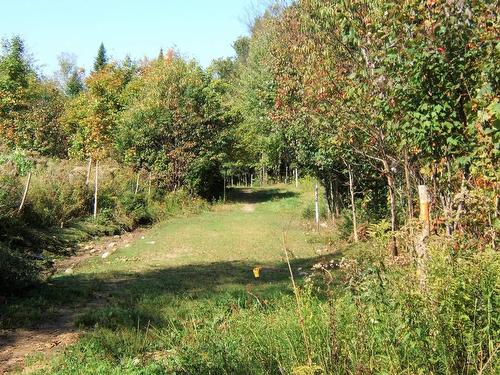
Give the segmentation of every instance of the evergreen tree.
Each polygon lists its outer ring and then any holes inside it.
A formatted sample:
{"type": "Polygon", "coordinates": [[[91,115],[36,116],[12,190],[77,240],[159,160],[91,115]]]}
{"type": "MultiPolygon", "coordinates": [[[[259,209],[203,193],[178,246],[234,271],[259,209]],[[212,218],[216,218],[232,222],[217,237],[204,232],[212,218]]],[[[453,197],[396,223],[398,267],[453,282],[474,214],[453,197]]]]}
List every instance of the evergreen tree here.
{"type": "Polygon", "coordinates": [[[94,64],[94,71],[98,71],[102,69],[108,62],[108,59],[106,50],[103,43],[101,43],[99,47],[97,55],[94,64]]]}
{"type": "Polygon", "coordinates": [[[30,71],[29,63],[25,55],[25,49],[23,40],[18,36],[14,36],[11,40],[6,42],[3,44],[4,54],[0,59],[0,83],[8,91],[23,87],[27,87],[28,83],[28,78],[30,71]]]}
{"type": "Polygon", "coordinates": [[[164,56],[163,49],[161,48],[158,56],[158,60],[160,61],[164,60],[164,56]]]}

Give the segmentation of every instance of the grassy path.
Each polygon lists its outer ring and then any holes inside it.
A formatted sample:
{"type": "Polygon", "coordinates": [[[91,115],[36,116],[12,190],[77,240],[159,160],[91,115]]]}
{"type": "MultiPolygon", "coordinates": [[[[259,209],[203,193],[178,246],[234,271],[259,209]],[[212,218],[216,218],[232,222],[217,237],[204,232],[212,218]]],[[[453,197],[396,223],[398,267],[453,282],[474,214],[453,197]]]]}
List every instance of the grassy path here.
{"type": "MultiPolygon", "coordinates": [[[[301,213],[304,198],[299,192],[278,187],[263,189],[236,189],[230,192],[228,204],[214,206],[213,210],[194,216],[176,218],[154,226],[132,242],[120,247],[104,260],[99,254],[85,260],[74,269],[71,275],[61,274],[30,299],[20,302],[17,308],[26,309],[25,316],[17,316],[12,320],[19,322],[34,320],[38,317],[40,321],[61,319],[60,311],[69,311],[77,329],[67,324],[67,312],[64,327],[59,327],[58,333],[88,332],[63,355],[56,358],[57,373],[89,373],[113,369],[113,363],[122,363],[125,358],[137,358],[137,353],[151,353],[151,342],[147,340],[150,331],[163,332],[172,330],[172,322],[187,322],[199,313],[209,319],[232,306],[264,303],[277,296],[290,293],[287,267],[283,261],[282,235],[286,233],[288,248],[294,253],[293,266],[296,271],[313,263],[319,246],[306,236],[301,213]],[[257,280],[251,275],[254,266],[263,266],[262,277],[257,280]]],[[[35,370],[47,364],[52,356],[44,355],[44,351],[35,347],[25,364],[35,370]]],[[[37,333],[41,326],[32,328],[37,333]]],[[[9,345],[16,346],[15,339],[9,345]]],[[[122,368],[118,373],[127,372],[122,368]]]]}

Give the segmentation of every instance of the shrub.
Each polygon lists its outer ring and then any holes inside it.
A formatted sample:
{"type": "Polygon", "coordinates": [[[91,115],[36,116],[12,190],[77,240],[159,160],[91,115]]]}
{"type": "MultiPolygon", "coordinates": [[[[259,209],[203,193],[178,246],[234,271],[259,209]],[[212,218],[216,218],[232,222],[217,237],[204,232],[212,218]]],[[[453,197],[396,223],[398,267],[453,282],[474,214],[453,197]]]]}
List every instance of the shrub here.
{"type": "Polygon", "coordinates": [[[10,249],[0,243],[0,284],[2,287],[2,295],[12,293],[27,288],[40,280],[40,275],[41,267],[37,265],[35,260],[30,258],[29,254],[16,250],[10,249]]]}

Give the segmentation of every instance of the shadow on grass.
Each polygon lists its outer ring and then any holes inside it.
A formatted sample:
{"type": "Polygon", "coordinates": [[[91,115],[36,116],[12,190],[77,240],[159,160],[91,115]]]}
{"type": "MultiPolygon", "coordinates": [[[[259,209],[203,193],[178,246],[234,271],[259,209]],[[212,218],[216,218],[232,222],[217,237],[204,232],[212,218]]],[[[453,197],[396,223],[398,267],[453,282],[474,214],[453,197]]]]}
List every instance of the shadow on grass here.
{"type": "MultiPolygon", "coordinates": [[[[288,267],[286,263],[268,265],[262,264],[261,278],[255,279],[252,272],[255,263],[225,261],[157,269],[142,273],[117,273],[98,275],[88,274],[59,276],[31,291],[28,296],[21,299],[14,300],[0,308],[0,328],[23,328],[38,329],[41,323],[46,323],[59,318],[58,311],[63,310],[83,313],[82,318],[77,320],[80,325],[91,328],[96,323],[115,329],[121,326],[134,327],[138,321],[160,325],[164,324],[161,306],[174,306],[184,302],[197,303],[212,302],[230,305],[236,303],[244,303],[269,300],[292,292],[288,267]],[[154,306],[145,311],[144,305],[154,306]]],[[[308,271],[314,263],[321,261],[325,257],[290,260],[296,280],[302,279],[302,271],[308,271]]]]}
{"type": "Polygon", "coordinates": [[[261,188],[257,189],[243,188],[231,188],[228,192],[228,196],[227,201],[230,203],[250,203],[248,204],[261,203],[276,200],[289,198],[298,196],[299,194],[295,192],[287,191],[275,188],[261,188]]]}

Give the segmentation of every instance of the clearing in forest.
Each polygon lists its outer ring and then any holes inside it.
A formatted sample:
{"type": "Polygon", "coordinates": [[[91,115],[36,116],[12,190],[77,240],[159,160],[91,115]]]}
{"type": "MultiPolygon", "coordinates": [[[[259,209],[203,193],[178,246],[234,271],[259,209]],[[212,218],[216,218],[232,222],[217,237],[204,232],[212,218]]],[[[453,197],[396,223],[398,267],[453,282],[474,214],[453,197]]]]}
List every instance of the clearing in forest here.
{"type": "MultiPolygon", "coordinates": [[[[0,348],[0,367],[4,370],[27,369],[39,370],[54,358],[54,348],[63,347],[72,340],[60,340],[69,336],[73,341],[81,340],[77,333],[88,332],[95,342],[104,342],[108,333],[127,335],[130,330],[146,326],[159,332],[171,323],[207,306],[250,298],[263,305],[277,293],[291,293],[288,270],[284,262],[283,233],[286,233],[286,244],[293,255],[292,264],[297,273],[311,265],[317,258],[321,245],[308,235],[301,215],[304,199],[300,192],[283,186],[257,189],[233,189],[227,203],[214,206],[212,210],[197,215],[175,218],[156,225],[127,244],[119,243],[116,250],[103,259],[102,249],[83,260],[69,272],[62,270],[49,284],[34,292],[32,297],[20,301],[10,308],[0,348]],[[262,267],[261,278],[253,278],[252,268],[262,267]],[[37,337],[44,341],[37,343],[37,337]]],[[[97,361],[95,365],[83,364],[70,355],[65,366],[76,366],[72,370],[101,371],[107,366],[95,358],[82,361],[97,361]]],[[[122,351],[130,344],[124,339],[122,351]]]]}

